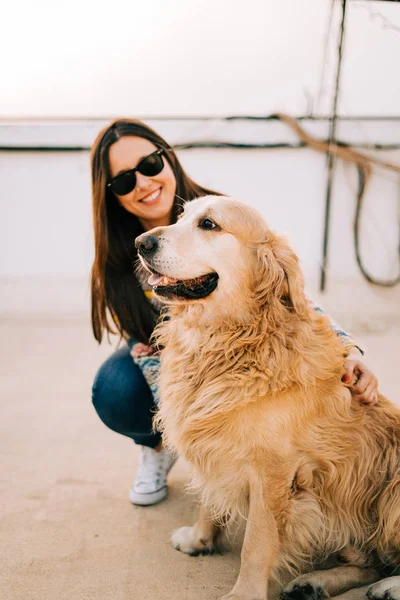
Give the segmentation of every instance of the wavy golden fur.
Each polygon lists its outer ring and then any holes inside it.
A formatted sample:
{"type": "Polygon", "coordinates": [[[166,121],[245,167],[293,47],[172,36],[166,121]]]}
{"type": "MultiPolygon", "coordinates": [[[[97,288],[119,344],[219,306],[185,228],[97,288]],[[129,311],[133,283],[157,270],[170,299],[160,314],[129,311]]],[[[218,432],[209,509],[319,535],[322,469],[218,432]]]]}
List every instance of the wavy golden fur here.
{"type": "MultiPolygon", "coordinates": [[[[150,232],[160,241],[157,253],[149,264],[159,273],[181,280],[215,271],[219,276],[218,287],[211,295],[200,300],[169,299],[169,318],[156,328],[156,340],[164,349],[161,355],[161,402],[155,425],[163,430],[166,443],[186,458],[194,468],[193,484],[200,492],[205,507],[217,521],[244,514],[248,519],[241,573],[232,598],[242,598],[239,591],[248,588],[250,579],[258,589],[280,564],[296,567],[312,556],[324,557],[351,544],[369,553],[376,550],[383,561],[400,561],[400,410],[381,395],[377,406],[364,406],[352,400],[350,392],[341,381],[347,350],[332,330],[326,318],[307,306],[299,260],[284,238],[270,231],[260,215],[252,208],[228,198],[208,197],[191,202],[177,224],[150,232]],[[200,226],[206,217],[217,226],[209,232],[200,226]]],[[[264,597],[258,591],[243,598],[264,597]]]]}

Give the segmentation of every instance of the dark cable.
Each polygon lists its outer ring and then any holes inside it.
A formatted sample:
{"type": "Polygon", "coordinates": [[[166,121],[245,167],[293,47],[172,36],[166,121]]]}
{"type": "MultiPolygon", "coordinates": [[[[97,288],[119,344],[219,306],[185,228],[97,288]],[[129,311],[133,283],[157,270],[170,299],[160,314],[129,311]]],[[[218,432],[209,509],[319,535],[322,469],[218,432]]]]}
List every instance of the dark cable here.
{"type": "MultiPolygon", "coordinates": [[[[353,228],[356,259],[357,263],[362,274],[367,281],[372,284],[380,287],[391,288],[399,284],[400,282],[400,270],[398,276],[393,279],[385,280],[376,279],[369,274],[362,260],[360,249],[360,227],[364,195],[366,187],[366,173],[362,166],[357,165],[358,175],[358,186],[356,208],[353,228]]],[[[399,244],[398,248],[399,256],[399,265],[400,263],[400,227],[399,230],[399,244]]]]}
{"type": "MultiPolygon", "coordinates": [[[[320,276],[320,290],[324,292],[326,285],[326,275],[328,260],[329,226],[330,224],[330,212],[334,170],[335,166],[335,155],[328,149],[327,172],[326,201],[325,206],[324,228],[323,247],[323,252],[320,276]]],[[[331,119],[330,121],[329,144],[335,143],[336,139],[337,109],[339,93],[340,76],[341,70],[345,29],[346,5],[346,0],[342,0],[342,17],[341,21],[339,42],[338,49],[338,58],[336,76],[336,82],[334,100],[331,119]]]]}
{"type": "MultiPolygon", "coordinates": [[[[279,149],[297,149],[307,147],[308,144],[303,142],[295,143],[287,143],[283,142],[259,144],[247,143],[201,141],[203,142],[191,142],[178,144],[174,144],[174,150],[201,149],[279,149]]],[[[12,146],[0,145],[0,151],[9,152],[88,152],[92,148],[89,146],[39,146],[29,145],[20,146],[14,145],[12,146]]],[[[393,150],[400,149],[400,143],[390,143],[386,144],[376,143],[357,143],[353,145],[346,142],[343,142],[337,139],[335,143],[339,146],[343,147],[373,150],[393,150]]],[[[328,140],[320,140],[323,142],[328,142],[328,140]]]]}

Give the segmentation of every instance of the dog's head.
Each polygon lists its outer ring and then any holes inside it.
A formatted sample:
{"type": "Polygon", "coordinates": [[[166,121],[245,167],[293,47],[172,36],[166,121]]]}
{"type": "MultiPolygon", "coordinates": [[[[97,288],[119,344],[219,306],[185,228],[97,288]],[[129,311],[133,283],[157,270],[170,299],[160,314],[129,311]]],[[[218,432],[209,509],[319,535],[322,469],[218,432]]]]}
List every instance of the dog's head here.
{"type": "Polygon", "coordinates": [[[258,212],[249,206],[227,197],[208,196],[188,202],[179,221],[171,226],[156,228],[138,237],[135,242],[141,262],[151,274],[149,281],[157,296],[169,303],[194,303],[211,304],[218,313],[235,314],[254,312],[255,308],[276,301],[295,311],[304,310],[303,280],[297,257],[285,239],[273,233],[258,212]]]}

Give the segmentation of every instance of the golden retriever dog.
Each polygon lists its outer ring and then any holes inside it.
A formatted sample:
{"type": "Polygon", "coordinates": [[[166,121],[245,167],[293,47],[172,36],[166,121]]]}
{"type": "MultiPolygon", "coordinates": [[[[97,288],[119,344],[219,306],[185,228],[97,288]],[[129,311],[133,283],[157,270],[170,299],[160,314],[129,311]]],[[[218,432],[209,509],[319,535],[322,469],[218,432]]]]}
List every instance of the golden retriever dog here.
{"type": "MultiPolygon", "coordinates": [[[[347,350],[332,330],[327,319],[308,306],[299,261],[285,239],[272,232],[256,210],[231,198],[210,196],[187,203],[182,217],[172,226],[158,227],[135,240],[143,264],[150,272],[154,292],[168,304],[168,316],[155,331],[161,348],[160,407],[155,423],[163,429],[165,442],[188,460],[193,468],[193,486],[200,492],[203,508],[195,527],[184,527],[172,534],[174,547],[190,554],[212,552],[221,524],[240,515],[247,519],[237,583],[224,600],[265,600],[269,580],[281,565],[297,570],[305,562],[340,552],[350,563],[321,573],[302,575],[283,592],[285,599],[318,598],[378,580],[380,575],[370,565],[374,554],[384,565],[400,563],[400,410],[381,395],[376,406],[365,406],[353,400],[347,387],[341,382],[347,350]]],[[[392,577],[369,589],[369,597],[400,599],[400,578],[392,577]]]]}

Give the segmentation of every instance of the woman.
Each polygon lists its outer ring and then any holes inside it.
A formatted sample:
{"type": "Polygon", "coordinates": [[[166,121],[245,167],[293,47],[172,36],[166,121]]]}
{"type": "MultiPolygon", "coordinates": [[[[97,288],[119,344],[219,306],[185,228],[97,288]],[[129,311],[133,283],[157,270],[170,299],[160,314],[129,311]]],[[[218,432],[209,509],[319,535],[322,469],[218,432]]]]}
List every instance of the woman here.
{"type": "MultiPolygon", "coordinates": [[[[141,362],[139,358],[150,354],[149,340],[160,313],[160,305],[153,296],[145,277],[135,273],[134,266],[137,256],[133,241],[138,235],[155,227],[174,223],[182,209],[182,199],[189,201],[197,197],[217,193],[197,184],[186,175],[173,150],[157,133],[140,121],[125,119],[116,120],[100,132],[93,146],[91,156],[95,251],[95,258],[92,271],[92,325],[95,338],[101,342],[104,330],[110,333],[118,332],[128,343],[106,360],[97,373],[92,392],[93,403],[100,418],[109,428],[131,438],[140,445],[139,466],[129,497],[133,504],[148,505],[161,501],[167,494],[166,478],[176,459],[162,446],[160,434],[152,432],[152,418],[155,408],[156,386],[146,371],[146,361],[141,362]]],[[[354,374],[359,379],[350,389],[355,399],[368,403],[376,403],[377,379],[360,360],[362,352],[354,347],[347,360],[344,381],[350,384],[354,374]]],[[[345,344],[354,344],[348,335],[332,325],[345,344]]],[[[157,360],[154,356],[152,368],[157,369],[157,360]]]]}

